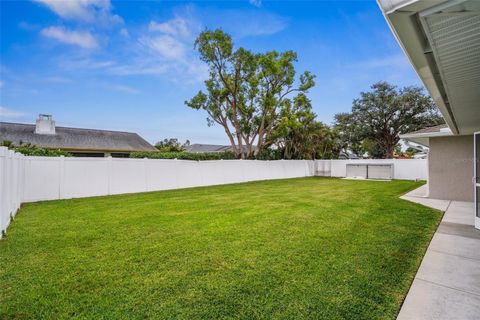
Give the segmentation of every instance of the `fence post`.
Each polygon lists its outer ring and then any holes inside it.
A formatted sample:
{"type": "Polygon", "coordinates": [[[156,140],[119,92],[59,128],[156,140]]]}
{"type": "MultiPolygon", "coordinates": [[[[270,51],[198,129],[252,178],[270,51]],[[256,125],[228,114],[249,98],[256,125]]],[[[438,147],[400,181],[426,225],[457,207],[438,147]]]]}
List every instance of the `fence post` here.
{"type": "Polygon", "coordinates": [[[0,239],[6,231],[7,224],[7,220],[8,214],[7,216],[6,201],[6,174],[5,176],[6,171],[5,169],[6,165],[7,157],[6,158],[8,148],[4,147],[0,147],[0,239]]]}
{"type": "Polygon", "coordinates": [[[145,187],[144,189],[146,192],[149,191],[148,182],[148,160],[145,156],[145,158],[143,158],[144,170],[144,181],[145,187]]]}
{"type": "Polygon", "coordinates": [[[112,159],[111,155],[110,155],[106,157],[105,160],[107,164],[107,195],[111,195],[111,186],[112,168],[112,159]]]}
{"type": "Polygon", "coordinates": [[[13,215],[13,210],[14,206],[13,201],[13,189],[12,191],[14,175],[13,171],[14,163],[13,165],[14,159],[14,153],[16,153],[12,150],[8,150],[7,152],[8,156],[8,162],[7,160],[8,168],[6,174],[8,175],[7,180],[7,188],[4,193],[8,194],[7,198],[8,208],[8,220],[10,220],[13,215]]]}
{"type": "Polygon", "coordinates": [[[65,158],[62,154],[59,158],[59,182],[58,195],[58,199],[63,199],[64,195],[64,191],[63,191],[65,183],[65,158]]]}

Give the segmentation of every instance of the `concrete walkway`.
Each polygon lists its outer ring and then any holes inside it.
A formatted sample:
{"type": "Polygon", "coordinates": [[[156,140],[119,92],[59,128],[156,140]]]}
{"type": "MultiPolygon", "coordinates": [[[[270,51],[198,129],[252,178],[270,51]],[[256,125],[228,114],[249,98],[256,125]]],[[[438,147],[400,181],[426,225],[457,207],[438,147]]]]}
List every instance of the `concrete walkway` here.
{"type": "Polygon", "coordinates": [[[430,199],[425,196],[426,185],[401,197],[401,198],[445,211],[444,217],[429,246],[402,307],[397,319],[401,320],[412,319],[418,320],[423,319],[447,319],[476,320],[480,319],[480,231],[474,228],[474,210],[473,203],[430,199]]]}

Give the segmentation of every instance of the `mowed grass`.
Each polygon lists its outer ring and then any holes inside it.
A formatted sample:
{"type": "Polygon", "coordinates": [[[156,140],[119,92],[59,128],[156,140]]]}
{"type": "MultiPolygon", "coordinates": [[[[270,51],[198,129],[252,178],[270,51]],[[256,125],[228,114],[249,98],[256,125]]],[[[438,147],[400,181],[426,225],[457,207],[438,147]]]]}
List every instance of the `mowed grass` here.
{"type": "Polygon", "coordinates": [[[400,195],[422,184],[409,181],[377,182],[319,178],[301,178],[138,194],[32,203],[24,205],[9,229],[8,235],[0,241],[0,318],[62,319],[67,318],[115,319],[395,319],[399,309],[441,216],[440,212],[399,199],[400,195]]]}

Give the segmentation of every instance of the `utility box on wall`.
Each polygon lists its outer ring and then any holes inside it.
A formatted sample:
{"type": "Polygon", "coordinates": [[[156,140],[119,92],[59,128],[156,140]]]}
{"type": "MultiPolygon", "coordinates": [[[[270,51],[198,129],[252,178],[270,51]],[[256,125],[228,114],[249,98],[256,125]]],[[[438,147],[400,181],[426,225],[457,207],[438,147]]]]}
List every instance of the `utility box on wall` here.
{"type": "Polygon", "coordinates": [[[366,179],[370,179],[389,180],[393,179],[393,164],[372,164],[365,163],[361,164],[346,164],[346,177],[349,178],[366,179]]]}
{"type": "Polygon", "coordinates": [[[347,164],[346,167],[346,177],[348,178],[352,178],[367,179],[367,165],[365,164],[347,164]]]}

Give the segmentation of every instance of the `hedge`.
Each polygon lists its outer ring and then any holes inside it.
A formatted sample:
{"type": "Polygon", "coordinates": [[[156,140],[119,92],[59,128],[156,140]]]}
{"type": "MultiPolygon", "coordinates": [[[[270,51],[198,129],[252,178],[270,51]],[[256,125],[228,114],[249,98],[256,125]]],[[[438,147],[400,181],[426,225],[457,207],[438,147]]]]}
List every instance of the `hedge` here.
{"type": "Polygon", "coordinates": [[[4,146],[9,148],[9,149],[27,156],[41,156],[56,157],[60,156],[71,157],[72,155],[68,152],[58,149],[50,149],[46,148],[38,147],[29,143],[24,144],[20,142],[20,145],[14,145],[11,141],[7,140],[0,141],[0,146],[4,146]]]}
{"type": "Polygon", "coordinates": [[[199,153],[177,152],[154,152],[134,152],[130,154],[130,158],[139,158],[162,159],[170,159],[193,160],[199,161],[202,160],[225,160],[238,159],[233,153],[229,152],[209,152],[199,153]]]}

